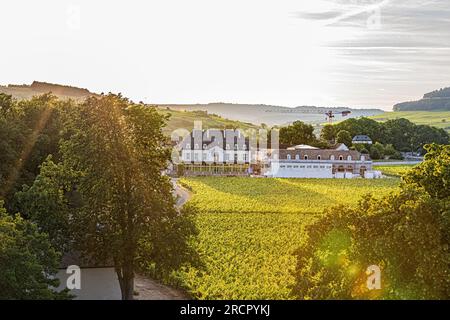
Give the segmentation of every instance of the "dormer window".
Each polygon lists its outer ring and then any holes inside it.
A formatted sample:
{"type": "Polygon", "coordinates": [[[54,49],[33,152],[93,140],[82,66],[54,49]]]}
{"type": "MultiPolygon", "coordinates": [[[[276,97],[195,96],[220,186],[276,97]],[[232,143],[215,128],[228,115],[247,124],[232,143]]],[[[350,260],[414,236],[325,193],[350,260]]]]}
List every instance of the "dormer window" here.
{"type": "Polygon", "coordinates": [[[347,158],[348,161],[351,161],[352,159],[353,158],[349,155],[347,158]]]}
{"type": "Polygon", "coordinates": [[[195,144],[195,149],[199,149],[199,145],[197,144],[195,144]]]}
{"type": "Polygon", "coordinates": [[[291,155],[289,154],[287,154],[287,160],[291,160],[291,155]]]}
{"type": "Polygon", "coordinates": [[[335,156],[333,155],[331,155],[330,158],[330,160],[334,161],[335,160],[335,156]]]}
{"type": "Polygon", "coordinates": [[[361,157],[361,161],[365,161],[365,156],[362,155],[361,157]]]}
{"type": "Polygon", "coordinates": [[[305,155],[304,158],[304,160],[308,160],[308,155],[305,155]]]}
{"type": "Polygon", "coordinates": [[[203,144],[203,149],[207,149],[207,145],[205,144],[203,144]]]}
{"type": "Polygon", "coordinates": [[[191,144],[186,144],[186,148],[185,146],[186,149],[191,149],[191,144]]]}
{"type": "Polygon", "coordinates": [[[341,161],[343,160],[343,156],[341,154],[339,157],[340,162],[341,161]]]}
{"type": "Polygon", "coordinates": [[[299,160],[300,159],[300,155],[298,153],[295,157],[296,160],[299,160]]]}
{"type": "Polygon", "coordinates": [[[317,157],[317,160],[321,160],[321,156],[319,154],[317,157]]]}

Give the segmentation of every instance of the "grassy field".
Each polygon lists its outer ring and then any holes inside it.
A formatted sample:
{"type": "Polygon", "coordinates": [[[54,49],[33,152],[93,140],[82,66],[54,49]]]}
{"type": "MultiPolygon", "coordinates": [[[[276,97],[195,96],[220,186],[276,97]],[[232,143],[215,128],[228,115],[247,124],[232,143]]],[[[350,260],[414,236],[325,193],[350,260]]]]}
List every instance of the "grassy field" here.
{"type": "Polygon", "coordinates": [[[450,111],[403,111],[401,112],[386,112],[382,114],[369,117],[372,119],[383,122],[388,120],[400,118],[405,118],[416,124],[423,124],[445,129],[446,131],[450,132],[450,111]]]}
{"type": "Polygon", "coordinates": [[[203,129],[223,129],[238,128],[242,129],[259,128],[258,126],[248,123],[226,119],[216,115],[212,114],[208,114],[202,111],[195,111],[191,112],[187,111],[178,111],[160,108],[160,112],[171,115],[168,124],[164,129],[165,133],[170,133],[176,129],[183,128],[191,131],[194,126],[194,121],[202,121],[202,125],[203,129]]]}
{"type": "Polygon", "coordinates": [[[387,176],[396,177],[400,177],[404,174],[409,170],[415,166],[416,165],[396,165],[388,166],[380,165],[376,165],[375,164],[374,169],[382,171],[383,174],[387,176]]]}
{"type": "Polygon", "coordinates": [[[200,233],[193,245],[201,257],[203,268],[180,271],[178,277],[194,298],[203,299],[290,299],[290,286],[294,280],[292,275],[295,265],[294,251],[304,238],[304,227],[313,222],[326,207],[338,204],[356,204],[360,196],[367,193],[373,193],[380,196],[397,188],[399,179],[362,180],[346,180],[235,178],[193,178],[182,179],[181,183],[193,191],[194,195],[190,203],[198,207],[200,212],[195,221],[200,233]]]}

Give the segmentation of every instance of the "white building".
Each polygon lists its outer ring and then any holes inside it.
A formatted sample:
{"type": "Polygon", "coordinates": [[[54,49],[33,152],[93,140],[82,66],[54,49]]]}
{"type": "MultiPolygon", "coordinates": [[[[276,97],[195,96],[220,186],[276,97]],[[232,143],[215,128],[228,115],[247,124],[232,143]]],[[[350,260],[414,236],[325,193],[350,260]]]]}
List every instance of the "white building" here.
{"type": "Polygon", "coordinates": [[[371,138],[366,135],[356,135],[352,140],[352,144],[369,144],[369,145],[373,143],[371,139],[371,138]]]}
{"type": "Polygon", "coordinates": [[[269,169],[264,174],[270,177],[293,178],[353,178],[357,177],[374,178],[381,177],[381,173],[372,171],[372,162],[369,155],[360,153],[354,150],[349,150],[344,144],[338,144],[335,149],[320,149],[303,145],[289,148],[285,150],[279,150],[279,154],[271,160],[269,169]]]}
{"type": "Polygon", "coordinates": [[[333,149],[321,149],[306,145],[299,145],[282,149],[271,149],[261,148],[251,145],[250,141],[238,130],[194,130],[184,138],[179,146],[180,150],[180,163],[176,168],[179,175],[227,175],[263,175],[269,177],[294,178],[353,178],[357,177],[376,178],[382,175],[378,172],[372,171],[372,162],[368,154],[362,154],[355,150],[350,150],[343,144],[339,144],[333,149]]]}

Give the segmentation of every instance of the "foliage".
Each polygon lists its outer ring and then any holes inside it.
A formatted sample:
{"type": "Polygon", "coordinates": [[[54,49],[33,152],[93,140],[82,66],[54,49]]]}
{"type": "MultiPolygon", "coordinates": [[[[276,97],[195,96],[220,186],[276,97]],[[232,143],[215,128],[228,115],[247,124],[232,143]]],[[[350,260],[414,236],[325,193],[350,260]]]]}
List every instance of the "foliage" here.
{"type": "Polygon", "coordinates": [[[58,157],[58,147],[62,125],[61,114],[66,107],[72,103],[68,101],[59,101],[54,96],[47,94],[35,97],[30,100],[17,101],[6,95],[0,93],[0,199],[5,200],[5,207],[11,211],[21,211],[14,201],[14,194],[21,189],[23,184],[31,185],[39,171],[39,166],[50,153],[58,157]]]}
{"type": "Polygon", "coordinates": [[[72,238],[69,225],[70,210],[76,206],[74,196],[74,190],[76,179],[76,174],[67,169],[61,164],[55,164],[50,155],[41,166],[41,170],[31,187],[25,186],[21,192],[16,193],[16,197],[25,217],[36,223],[41,231],[48,234],[54,248],[63,253],[69,252],[72,238]]]}
{"type": "Polygon", "coordinates": [[[402,192],[390,195],[380,200],[375,200],[369,196],[364,198],[357,208],[337,207],[326,211],[326,216],[307,228],[307,238],[296,253],[297,257],[296,282],[292,292],[300,299],[446,299],[450,294],[450,273],[448,268],[449,250],[448,246],[444,245],[440,217],[443,208],[435,203],[429,196],[416,190],[404,189],[402,192]],[[371,265],[380,266],[382,273],[382,289],[369,291],[366,285],[367,276],[364,271],[371,265]]]}
{"type": "Polygon", "coordinates": [[[51,278],[56,274],[59,261],[59,255],[51,246],[46,234],[39,232],[36,225],[20,217],[19,215],[13,216],[8,215],[3,207],[0,208],[0,299],[68,299],[69,296],[66,291],[57,292],[55,289],[58,285],[59,280],[51,278]]]}
{"type": "Polygon", "coordinates": [[[383,159],[385,154],[385,153],[383,145],[377,142],[371,146],[370,149],[370,157],[374,160],[383,159]]]}
{"type": "Polygon", "coordinates": [[[279,134],[280,144],[292,145],[307,144],[312,144],[316,142],[316,138],[314,134],[314,128],[312,125],[306,124],[300,121],[296,121],[291,125],[281,128],[279,134]]]}
{"type": "Polygon", "coordinates": [[[351,146],[352,144],[352,137],[348,131],[344,130],[341,130],[337,133],[336,138],[336,142],[345,144],[347,146],[351,146]]]}
{"type": "Polygon", "coordinates": [[[450,295],[450,247],[449,170],[449,146],[426,146],[428,152],[424,162],[408,171],[404,176],[400,191],[376,200],[370,196],[364,197],[357,208],[341,206],[326,210],[325,216],[306,229],[307,237],[297,252],[296,284],[293,288],[293,294],[301,299],[447,299],[450,295]],[[365,270],[369,265],[378,265],[382,272],[382,289],[369,291],[365,283],[366,279],[365,270]]]}
{"type": "Polygon", "coordinates": [[[323,140],[331,142],[334,142],[336,135],[335,126],[328,124],[322,128],[320,135],[320,138],[323,140]]]}
{"type": "Polygon", "coordinates": [[[443,199],[450,199],[450,145],[438,145],[434,144],[425,146],[426,154],[423,162],[418,165],[410,171],[403,177],[406,184],[416,184],[421,187],[434,198],[443,199]]]}
{"type": "Polygon", "coordinates": [[[395,150],[407,152],[422,152],[425,144],[433,143],[446,144],[450,143],[450,136],[445,130],[425,125],[417,125],[406,119],[400,118],[387,120],[386,122],[380,123],[374,120],[365,118],[358,119],[352,118],[339,123],[335,125],[336,132],[343,130],[350,132],[351,136],[360,135],[368,135],[374,142],[378,142],[385,145],[390,143],[395,150]]]}
{"type": "MultiPolygon", "coordinates": [[[[61,149],[64,166],[78,173],[77,191],[80,197],[81,206],[72,215],[77,247],[84,255],[99,261],[113,261],[119,280],[123,299],[132,299],[134,286],[134,274],[138,267],[139,246],[144,242],[157,240],[173,226],[178,226],[178,213],[175,209],[172,194],[172,185],[167,177],[161,175],[169,160],[167,140],[161,130],[167,119],[153,108],[134,104],[122,97],[110,94],[99,98],[93,97],[77,106],[66,124],[68,137],[63,143],[61,149]]],[[[153,241],[146,246],[156,246],[153,241]]],[[[161,255],[152,255],[161,258],[166,258],[161,255]]],[[[168,241],[172,238],[164,237],[168,241]]]]}

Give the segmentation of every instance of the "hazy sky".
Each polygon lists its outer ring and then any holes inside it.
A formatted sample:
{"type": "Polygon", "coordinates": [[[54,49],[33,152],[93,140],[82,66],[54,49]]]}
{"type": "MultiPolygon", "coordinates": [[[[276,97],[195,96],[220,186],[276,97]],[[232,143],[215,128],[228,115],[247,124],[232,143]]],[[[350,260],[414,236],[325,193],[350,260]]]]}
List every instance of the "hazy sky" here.
{"type": "Polygon", "coordinates": [[[450,85],[450,0],[444,0],[219,0],[130,0],[126,1],[74,0],[2,0],[0,25],[2,37],[0,52],[0,84],[27,83],[37,80],[85,87],[96,92],[121,92],[132,99],[155,103],[196,103],[215,102],[258,103],[292,106],[305,105],[391,108],[394,103],[419,98],[426,92],[450,85]]]}

